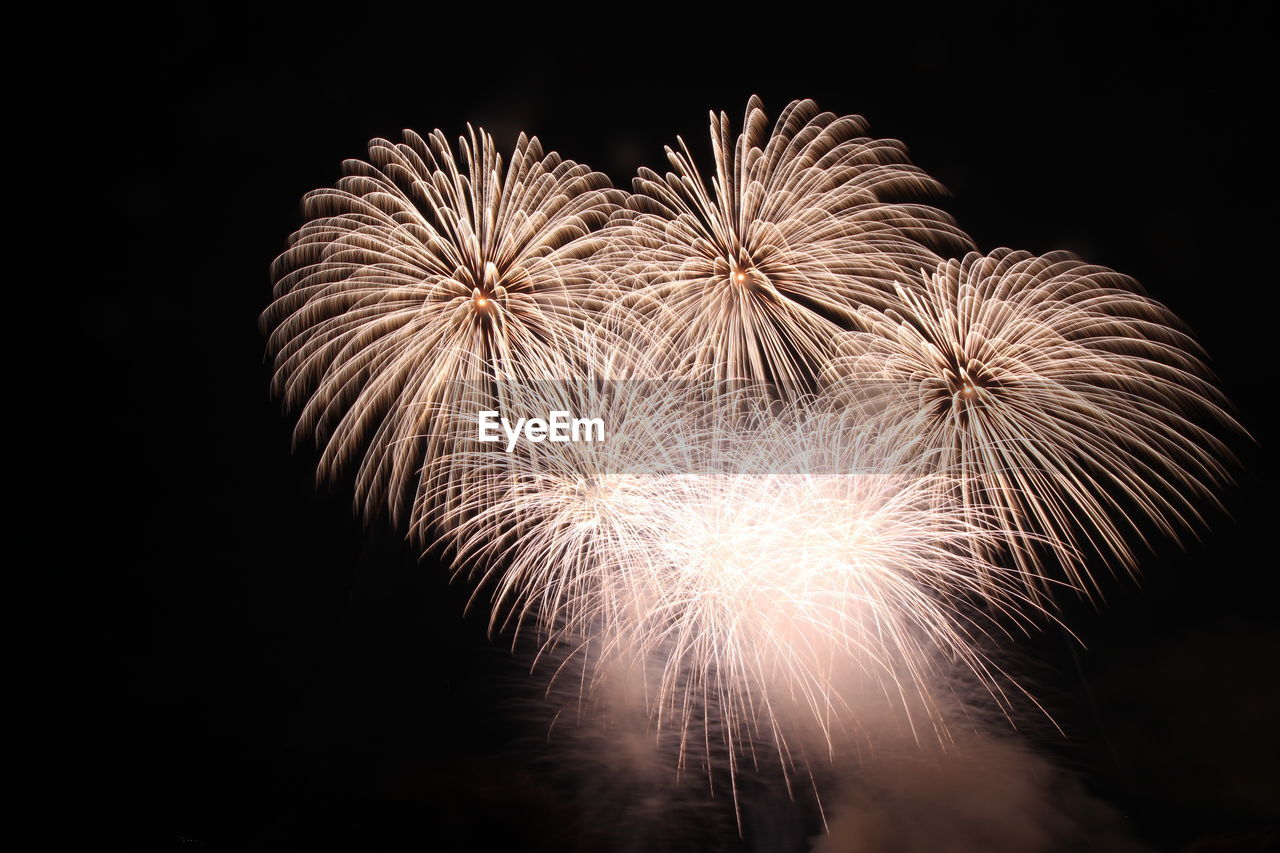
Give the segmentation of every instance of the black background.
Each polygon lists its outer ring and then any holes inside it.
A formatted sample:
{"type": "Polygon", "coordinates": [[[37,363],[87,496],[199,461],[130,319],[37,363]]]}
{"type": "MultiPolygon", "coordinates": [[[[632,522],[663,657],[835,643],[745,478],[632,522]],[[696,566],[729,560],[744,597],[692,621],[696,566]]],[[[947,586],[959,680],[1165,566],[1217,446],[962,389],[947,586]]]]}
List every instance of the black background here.
{"type": "Polygon", "coordinates": [[[1028,678],[1066,733],[1040,735],[1041,747],[1127,816],[1133,833],[1161,849],[1267,830],[1278,817],[1277,630],[1270,491],[1274,332],[1274,141],[1262,131],[1274,106],[1269,22],[1248,9],[1145,17],[1070,12],[939,17],[919,9],[825,19],[811,9],[695,14],[692,8],[503,9],[478,6],[410,15],[380,6],[269,17],[259,10],[92,17],[51,9],[37,43],[41,57],[16,83],[35,119],[9,174],[34,180],[34,198],[18,202],[19,215],[39,217],[20,250],[35,271],[11,276],[11,413],[20,554],[7,613],[16,702],[30,714],[18,740],[34,746],[28,788],[56,809],[41,835],[82,837],[97,849],[479,849],[573,849],[576,816],[537,775],[529,731],[543,724],[512,710],[526,676],[479,616],[462,617],[467,592],[430,559],[421,562],[385,521],[364,529],[351,513],[349,486],[315,487],[313,449],[290,450],[292,421],[267,394],[270,372],[256,318],[271,296],[267,267],[301,221],[297,201],[306,190],[332,183],[371,137],[482,123],[508,148],[520,128],[625,186],[639,164],[662,168],[662,147],[679,133],[705,154],[705,111],[724,108],[737,121],[754,91],[773,115],[792,97],[814,97],[825,109],[868,116],[873,135],[903,139],[915,161],[954,192],[943,204],[985,251],[1004,245],[1041,252],[1063,247],[1134,276],[1192,327],[1256,443],[1239,440],[1241,485],[1224,495],[1231,515],[1210,515],[1203,538],[1147,557],[1141,582],[1115,579],[1103,604],[1064,601],[1064,618],[1081,642],[1050,626],[1025,642],[1028,678]]]}

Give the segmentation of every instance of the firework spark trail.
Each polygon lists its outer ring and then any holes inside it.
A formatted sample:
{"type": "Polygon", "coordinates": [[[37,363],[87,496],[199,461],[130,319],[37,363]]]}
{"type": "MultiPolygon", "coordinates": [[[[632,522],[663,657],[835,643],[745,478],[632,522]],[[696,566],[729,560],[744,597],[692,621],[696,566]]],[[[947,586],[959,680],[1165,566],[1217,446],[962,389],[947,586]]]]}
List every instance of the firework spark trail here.
{"type": "Polygon", "coordinates": [[[749,100],[743,132],[734,140],[727,114],[710,115],[714,168],[708,184],[683,140],[666,154],[674,171],[663,176],[643,168],[635,180],[635,193],[606,229],[601,260],[627,292],[618,307],[632,326],[655,338],[670,360],[668,367],[700,375],[709,368],[722,380],[772,383],[784,395],[810,390],[816,373],[830,356],[830,341],[863,303],[880,304],[895,283],[935,267],[942,252],[964,251],[972,243],[941,210],[903,200],[944,193],[943,188],[908,161],[901,142],[866,138],[867,123],[860,117],[820,112],[812,101],[792,101],[770,130],[759,98],[749,100]]]}
{"type": "Polygon", "coordinates": [[[897,290],[898,304],[886,310],[860,309],[861,330],[844,335],[840,356],[827,368],[837,396],[880,408],[879,416],[918,434],[921,454],[945,470],[958,470],[968,513],[1000,515],[998,528],[1033,587],[1043,588],[1048,574],[1023,544],[1042,536],[1072,585],[1091,589],[1083,558],[1097,552],[1132,570],[1136,562],[1126,534],[1143,535],[1142,517],[1171,538],[1201,521],[1197,502],[1216,503],[1216,488],[1228,480],[1229,450],[1201,421],[1238,429],[1191,341],[1169,309],[1138,293],[1132,279],[1059,252],[1040,257],[1002,249],[942,263],[933,273],[897,290]]]}
{"type": "MultiPolygon", "coordinates": [[[[444,462],[455,469],[467,469],[468,492],[442,521],[441,544],[454,555],[455,569],[479,580],[478,589],[492,587],[492,621],[519,634],[529,620],[544,641],[560,626],[571,632],[579,625],[578,613],[598,607],[599,590],[615,584],[617,553],[662,539],[661,520],[653,508],[670,498],[676,480],[715,465],[716,444],[733,438],[715,413],[724,402],[703,385],[674,380],[585,378],[510,385],[503,392],[512,416],[542,415],[555,410],[607,415],[609,433],[605,442],[570,442],[559,444],[520,444],[515,453],[464,445],[444,462]]],[[[474,423],[474,415],[464,407],[455,414],[459,423],[474,423]]],[[[625,375],[626,365],[609,365],[607,376],[625,375]]],[[[630,368],[643,376],[647,371],[639,357],[630,368]]],[[[615,589],[619,608],[627,596],[615,589]]]]}
{"type": "MultiPolygon", "coordinates": [[[[975,649],[974,639],[994,626],[982,608],[1018,619],[1030,607],[1015,573],[990,564],[971,545],[975,539],[994,545],[992,521],[961,510],[958,484],[935,472],[920,476],[897,435],[873,434],[845,413],[762,414],[749,434],[740,432],[742,406],[725,401],[716,381],[609,385],[608,408],[621,433],[608,445],[570,445],[550,453],[515,454],[509,463],[485,468],[495,482],[475,492],[483,506],[459,510],[465,519],[444,534],[459,570],[487,578],[493,589],[493,620],[535,630],[548,654],[567,645],[592,658],[586,693],[626,671],[643,681],[644,707],[656,730],[674,732],[681,749],[725,757],[732,785],[739,761],[767,743],[784,766],[795,761],[790,733],[813,730],[829,746],[832,727],[855,725],[863,711],[892,700],[912,709],[931,708],[935,663],[944,657],[970,670],[995,695],[1002,691],[1002,674],[975,649]]],[[[587,383],[584,397],[599,391],[587,383]]]]}
{"type": "Polygon", "coordinates": [[[303,201],[308,222],[292,236],[289,249],[273,264],[276,299],[262,317],[276,361],[275,389],[291,407],[301,408],[296,437],[312,436],[323,448],[319,476],[332,478],[359,460],[355,497],[367,516],[388,506],[395,524],[402,520],[406,497],[416,496],[410,518],[413,531],[422,536],[438,506],[424,502],[424,496],[448,499],[458,491],[436,487],[451,475],[434,463],[453,447],[457,438],[438,423],[437,412],[466,404],[494,409],[489,383],[531,381],[568,375],[582,370],[584,328],[599,338],[596,317],[610,299],[586,259],[598,249],[595,233],[622,199],[602,174],[543,150],[537,139],[520,135],[506,169],[490,135],[473,128],[454,151],[440,130],[425,138],[406,130],[401,144],[375,138],[369,145],[369,162],[348,160],[337,186],[312,192],[303,201]]]}
{"type": "MultiPolygon", "coordinates": [[[[986,563],[964,546],[990,532],[954,511],[954,485],[944,477],[920,478],[881,468],[878,461],[852,475],[814,469],[773,473],[784,448],[764,441],[756,459],[726,475],[683,479],[684,495],[657,508],[664,534],[640,596],[629,590],[628,604],[641,611],[615,627],[620,651],[664,659],[654,706],[679,729],[691,719],[690,703],[715,706],[732,763],[741,744],[771,740],[786,753],[788,728],[818,728],[829,743],[831,726],[856,725],[868,690],[899,698],[908,693],[927,707],[934,662],[941,657],[958,660],[998,691],[990,665],[974,652],[974,632],[983,631],[967,607],[975,600],[1016,613],[1023,603],[1008,572],[986,563]],[[856,696],[840,689],[851,680],[860,686],[856,696]]],[[[807,432],[800,440],[810,447],[817,437],[807,432]]],[[[802,470],[812,460],[791,461],[802,470]]]]}

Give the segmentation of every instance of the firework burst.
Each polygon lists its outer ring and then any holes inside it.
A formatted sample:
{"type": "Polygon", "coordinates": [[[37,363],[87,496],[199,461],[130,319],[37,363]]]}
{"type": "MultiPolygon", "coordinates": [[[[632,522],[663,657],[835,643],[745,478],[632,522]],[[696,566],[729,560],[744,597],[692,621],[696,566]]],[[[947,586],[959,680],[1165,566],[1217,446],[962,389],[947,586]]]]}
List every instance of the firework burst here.
{"type": "Polygon", "coordinates": [[[357,502],[368,514],[386,505],[397,523],[412,496],[414,530],[420,532],[437,507],[429,499],[449,498],[450,473],[433,463],[455,446],[457,436],[442,427],[439,412],[495,407],[495,391],[504,383],[539,380],[580,373],[585,352],[579,343],[605,335],[595,318],[609,299],[584,259],[598,248],[593,234],[606,220],[620,198],[603,175],[543,150],[538,140],[521,134],[506,168],[489,134],[472,129],[454,151],[440,130],[425,138],[406,130],[400,144],[377,138],[370,143],[368,161],[348,160],[337,186],[308,193],[303,206],[308,220],[273,266],[276,299],[262,317],[276,361],[275,391],[300,412],[296,435],[313,437],[323,448],[319,475],[333,477],[357,460],[357,502]]]}
{"type": "MultiPolygon", "coordinates": [[[[579,378],[509,386],[503,396],[515,417],[558,410],[594,415],[607,413],[609,432],[604,442],[568,442],[556,445],[521,443],[511,454],[472,443],[441,462],[468,472],[469,491],[443,519],[441,544],[454,555],[455,568],[480,580],[479,587],[493,589],[493,621],[520,632],[531,621],[544,642],[558,632],[580,633],[600,609],[625,608],[627,572],[618,570],[618,555],[625,552],[634,560],[645,546],[662,540],[662,517],[653,510],[673,497],[673,482],[714,466],[718,443],[731,440],[732,434],[717,423],[716,413],[725,402],[704,385],[677,380],[579,378]],[[602,590],[611,590],[610,605],[601,604],[602,590]]],[[[643,376],[646,361],[640,357],[629,367],[643,376]]],[[[625,365],[611,365],[609,376],[624,375],[625,365]]],[[[460,423],[475,420],[465,409],[456,413],[460,423]]]]}
{"type": "Polygon", "coordinates": [[[896,700],[903,708],[930,709],[936,661],[958,662],[998,694],[999,672],[974,648],[988,610],[1018,616],[1028,604],[1016,573],[990,564],[972,546],[975,540],[993,544],[992,519],[961,511],[958,484],[936,472],[921,477],[907,461],[917,455],[893,436],[855,428],[846,413],[776,413],[747,391],[747,401],[726,401],[715,380],[703,381],[701,398],[683,382],[613,386],[607,404],[620,430],[606,448],[583,444],[550,454],[515,455],[516,462],[489,469],[495,482],[446,536],[461,570],[484,576],[494,590],[494,621],[536,628],[544,650],[590,658],[584,690],[631,679],[656,731],[675,732],[681,757],[691,748],[725,759],[731,781],[743,756],[766,744],[785,765],[795,760],[787,733],[814,731],[829,745],[833,726],[856,726],[863,712],[896,700]],[[758,406],[753,430],[742,433],[742,411],[758,406]]]}
{"type": "Polygon", "coordinates": [[[1038,256],[1004,249],[946,262],[909,286],[897,287],[898,306],[884,311],[860,310],[861,330],[844,336],[839,356],[827,370],[839,397],[858,400],[889,422],[916,433],[924,460],[958,474],[967,513],[998,515],[1003,538],[1032,579],[1045,578],[1024,543],[1043,537],[1073,585],[1087,586],[1081,555],[1098,551],[1132,568],[1134,556],[1125,533],[1141,535],[1140,518],[1148,518],[1164,533],[1175,536],[1198,520],[1198,500],[1215,501],[1215,489],[1227,479],[1225,445],[1197,421],[1206,419],[1235,427],[1193,344],[1169,310],[1137,292],[1133,280],[1063,253],[1038,256]]]}
{"type": "Polygon", "coordinates": [[[605,254],[627,295],[620,307],[633,325],[658,340],[671,368],[697,375],[711,369],[719,379],[773,384],[786,396],[811,389],[814,374],[830,358],[830,341],[861,304],[879,304],[894,283],[936,266],[940,251],[968,249],[970,242],[942,211],[907,200],[942,193],[942,187],[909,162],[901,142],[866,138],[867,123],[860,117],[820,112],[812,100],[789,103],[771,130],[758,97],[749,100],[743,132],[734,139],[727,114],[710,115],[714,168],[708,184],[683,140],[665,152],[673,170],[664,176],[643,168],[634,182],[635,195],[609,226],[605,254]]]}
{"type": "Polygon", "coordinates": [[[641,588],[627,589],[627,620],[613,623],[617,653],[657,662],[651,677],[651,704],[657,723],[682,731],[713,718],[732,768],[738,754],[761,742],[773,744],[784,761],[789,759],[788,732],[816,730],[829,745],[832,727],[859,726],[864,712],[896,700],[903,707],[933,707],[934,665],[941,660],[958,661],[998,692],[997,675],[974,649],[982,616],[972,606],[1021,612],[1013,573],[983,561],[969,545],[991,531],[956,511],[954,485],[946,477],[920,478],[881,468],[878,461],[865,471],[847,476],[821,470],[775,469],[783,448],[766,445],[749,469],[738,468],[720,476],[689,478],[677,484],[686,494],[658,509],[663,533],[655,561],[646,548],[641,588]]]}

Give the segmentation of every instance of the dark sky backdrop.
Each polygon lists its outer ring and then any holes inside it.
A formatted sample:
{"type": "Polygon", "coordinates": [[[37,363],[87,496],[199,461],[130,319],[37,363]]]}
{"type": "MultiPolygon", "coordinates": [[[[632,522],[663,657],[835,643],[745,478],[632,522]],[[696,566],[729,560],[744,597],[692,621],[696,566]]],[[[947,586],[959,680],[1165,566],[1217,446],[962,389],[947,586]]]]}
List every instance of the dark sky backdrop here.
{"type": "Polygon", "coordinates": [[[953,190],[946,207],[986,251],[1004,245],[1040,252],[1064,247],[1134,276],[1190,323],[1260,447],[1241,442],[1241,486],[1225,495],[1234,519],[1212,514],[1202,541],[1146,558],[1141,584],[1115,580],[1102,607],[1065,601],[1065,618],[1084,646],[1051,627],[1025,643],[1028,676],[1067,734],[1041,736],[1042,746],[1126,815],[1140,838],[1174,850],[1200,838],[1261,831],[1278,817],[1275,579],[1270,497],[1275,335],[1274,137],[1262,132],[1274,105],[1269,23],[1250,11],[1120,18],[1067,13],[936,19],[916,8],[839,23],[787,5],[737,22],[726,7],[696,24],[675,7],[502,10],[477,4],[411,18],[379,6],[266,19],[258,9],[90,18],[52,11],[38,43],[44,60],[16,83],[38,116],[14,170],[37,181],[37,272],[15,282],[12,420],[42,442],[10,444],[26,507],[10,622],[17,698],[33,712],[21,738],[37,746],[31,786],[59,810],[45,838],[76,834],[100,849],[383,849],[478,831],[507,849],[567,849],[577,816],[549,793],[524,745],[534,724],[509,709],[523,682],[518,664],[461,611],[467,592],[403,545],[385,522],[365,531],[350,513],[350,488],[315,489],[313,451],[290,452],[291,421],[271,399],[257,315],[269,299],[268,265],[298,224],[301,194],[332,182],[372,136],[484,123],[507,148],[520,128],[626,185],[638,165],[663,166],[661,147],[679,133],[704,154],[707,108],[727,109],[738,122],[749,94],[759,92],[771,114],[795,96],[869,118],[873,135],[904,139],[915,161],[953,190]]]}

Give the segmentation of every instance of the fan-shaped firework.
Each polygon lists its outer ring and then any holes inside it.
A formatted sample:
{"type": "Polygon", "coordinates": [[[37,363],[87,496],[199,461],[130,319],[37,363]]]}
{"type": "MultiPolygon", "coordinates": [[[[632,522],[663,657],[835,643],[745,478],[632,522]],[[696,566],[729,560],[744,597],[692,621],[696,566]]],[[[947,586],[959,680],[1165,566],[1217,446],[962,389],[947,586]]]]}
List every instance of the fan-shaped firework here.
{"type": "Polygon", "coordinates": [[[398,521],[406,496],[418,495],[413,518],[420,522],[433,509],[422,497],[448,495],[435,481],[450,475],[432,463],[454,445],[436,415],[469,399],[473,409],[493,408],[493,383],[546,379],[580,372],[581,340],[602,335],[595,318],[603,304],[595,275],[581,261],[597,248],[591,233],[605,222],[619,197],[602,174],[543,151],[537,139],[521,135],[506,169],[490,135],[474,130],[460,141],[457,157],[439,130],[425,139],[408,130],[399,145],[379,138],[370,142],[368,162],[349,160],[335,188],[312,191],[303,202],[309,222],[293,235],[289,249],[275,261],[276,299],[263,317],[277,361],[276,388],[290,405],[303,407],[296,431],[325,444],[319,473],[332,476],[360,456],[356,497],[368,513],[386,502],[398,521]]]}
{"type": "Polygon", "coordinates": [[[1191,342],[1167,308],[1135,292],[1131,279],[1060,252],[1040,257],[1004,249],[945,263],[913,286],[898,287],[899,305],[883,312],[863,309],[859,322],[866,330],[849,334],[830,373],[850,395],[871,399],[888,421],[916,432],[931,463],[960,473],[970,513],[997,512],[1006,542],[1025,555],[1024,543],[1043,534],[1074,583],[1085,583],[1078,545],[1133,564],[1126,531],[1136,532],[1141,515],[1172,536],[1198,517],[1194,498],[1214,499],[1214,487],[1226,480],[1224,445],[1194,419],[1199,416],[1233,425],[1191,342]]]}
{"type": "Polygon", "coordinates": [[[925,205],[899,200],[942,192],[942,187],[909,162],[900,142],[866,138],[863,118],[822,113],[811,100],[788,104],[771,131],[757,97],[748,103],[744,131],[734,140],[726,114],[710,116],[714,167],[709,187],[683,140],[666,154],[674,170],[664,176],[641,168],[632,199],[608,229],[607,252],[619,281],[630,291],[622,306],[634,325],[659,340],[672,366],[698,373],[709,367],[722,379],[775,383],[784,395],[810,389],[815,372],[828,360],[830,341],[861,303],[878,304],[894,283],[934,267],[939,259],[934,249],[968,249],[969,241],[944,213],[925,205]]]}

